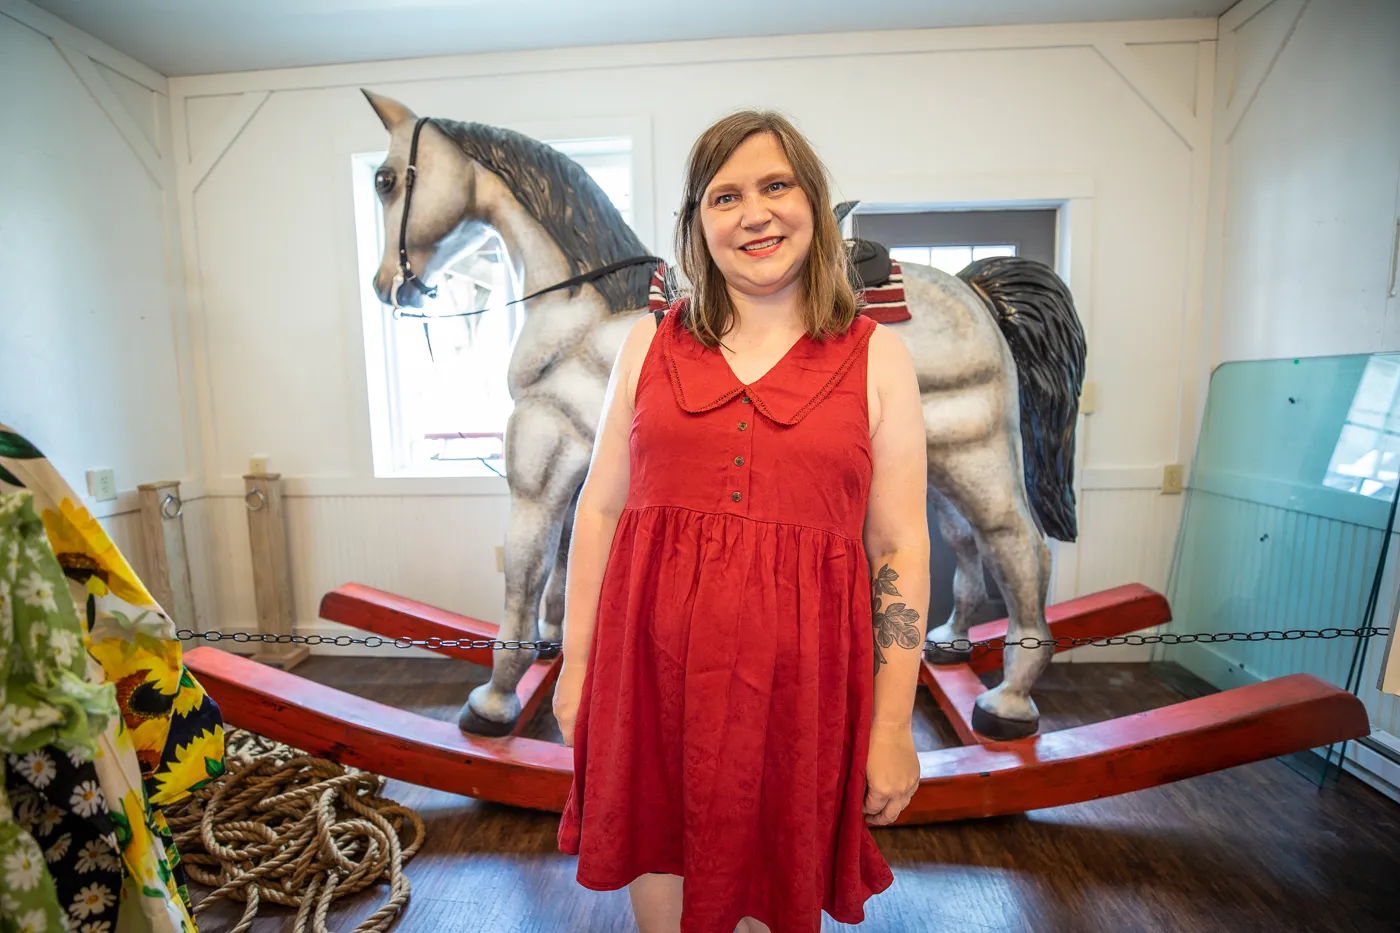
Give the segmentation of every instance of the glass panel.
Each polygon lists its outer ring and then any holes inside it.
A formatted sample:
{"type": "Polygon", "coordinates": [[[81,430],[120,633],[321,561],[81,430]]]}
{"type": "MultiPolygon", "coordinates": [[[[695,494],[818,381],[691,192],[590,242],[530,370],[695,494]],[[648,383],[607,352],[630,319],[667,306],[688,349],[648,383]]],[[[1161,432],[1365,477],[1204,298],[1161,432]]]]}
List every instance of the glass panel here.
{"type": "Polygon", "coordinates": [[[442,273],[437,299],[424,303],[423,312],[436,315],[490,309],[484,314],[427,321],[405,318],[394,322],[394,364],[389,371],[397,376],[397,426],[404,455],[399,469],[421,474],[482,475],[501,471],[499,443],[454,444],[448,440],[464,437],[500,437],[514,404],[507,391],[506,370],[520,315],[517,309],[503,307],[509,292],[503,246],[495,235],[482,248],[460,257],[442,273]]]}
{"type": "Polygon", "coordinates": [[[1015,245],[989,245],[987,246],[974,246],[972,252],[972,257],[973,261],[999,256],[1017,256],[1017,251],[1015,245]]]}
{"type": "Polygon", "coordinates": [[[912,263],[924,265],[930,265],[929,251],[928,247],[890,247],[889,253],[892,260],[902,263],[912,263]]]}
{"type": "MultiPolygon", "coordinates": [[[[1177,633],[1256,632],[1390,626],[1389,610],[1376,614],[1400,461],[1400,353],[1227,363],[1213,374],[1199,443],[1189,482],[1168,592],[1175,621],[1166,630],[1177,633]]],[[[1385,656],[1385,639],[1377,637],[1203,643],[1158,648],[1163,675],[1192,674],[1218,690],[1304,671],[1356,693],[1367,705],[1373,727],[1400,735],[1400,706],[1378,692],[1375,684],[1385,656]]]]}
{"type": "Polygon", "coordinates": [[[930,259],[929,264],[954,276],[972,262],[972,246],[940,246],[930,248],[930,259]]]}
{"type": "Polygon", "coordinates": [[[632,184],[632,140],[626,137],[593,139],[557,140],[547,142],[584,168],[617,208],[628,225],[632,224],[631,188],[632,184]]]}

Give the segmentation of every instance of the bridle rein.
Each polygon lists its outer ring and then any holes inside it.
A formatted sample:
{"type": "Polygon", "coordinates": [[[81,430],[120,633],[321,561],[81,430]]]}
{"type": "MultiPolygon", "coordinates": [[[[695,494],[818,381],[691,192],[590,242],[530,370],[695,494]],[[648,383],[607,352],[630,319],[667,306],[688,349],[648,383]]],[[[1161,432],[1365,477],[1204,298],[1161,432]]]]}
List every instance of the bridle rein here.
{"type": "MultiPolygon", "coordinates": [[[[403,209],[401,215],[398,250],[398,269],[390,287],[390,300],[395,318],[418,318],[428,320],[470,316],[483,313],[488,309],[440,315],[430,315],[405,311],[399,304],[399,292],[404,284],[410,283],[427,298],[436,298],[438,287],[426,285],[412,268],[407,252],[406,234],[411,200],[417,173],[416,160],[421,128],[432,118],[420,116],[414,127],[404,181],[403,209]]],[[[506,303],[507,306],[527,302],[544,294],[592,282],[625,268],[645,264],[657,265],[663,261],[659,257],[644,255],[614,261],[603,266],[574,276],[506,303]]]]}

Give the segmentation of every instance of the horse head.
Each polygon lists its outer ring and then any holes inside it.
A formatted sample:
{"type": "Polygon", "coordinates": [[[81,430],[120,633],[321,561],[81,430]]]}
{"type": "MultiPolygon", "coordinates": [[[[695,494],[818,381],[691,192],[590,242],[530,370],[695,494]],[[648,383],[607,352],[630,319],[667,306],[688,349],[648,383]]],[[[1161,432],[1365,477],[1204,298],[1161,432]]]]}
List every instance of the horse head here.
{"type": "Polygon", "coordinates": [[[421,307],[425,295],[425,283],[460,254],[478,245],[489,233],[476,207],[476,167],[446,134],[436,119],[419,120],[416,114],[397,100],[361,89],[390,135],[390,148],[384,162],[376,169],[374,185],[384,211],[384,254],[371,284],[381,301],[407,307],[421,307]],[[407,203],[407,224],[402,223],[407,203]],[[410,164],[413,168],[410,195],[410,164]]]}
{"type": "MultiPolygon", "coordinates": [[[[390,150],[374,179],[385,217],[385,251],[373,284],[381,300],[390,301],[396,276],[403,275],[397,291],[400,305],[421,304],[426,279],[494,232],[499,234],[526,287],[532,274],[546,275],[540,287],[626,260],[646,257],[648,252],[600,187],[582,167],[551,146],[502,127],[437,118],[422,120],[400,102],[365,90],[365,95],[392,137],[390,150]],[[411,194],[407,182],[411,155],[415,167],[411,194]],[[405,196],[409,201],[407,225],[402,224],[405,196]]],[[[634,264],[592,282],[612,312],[645,307],[653,266],[634,264]]]]}

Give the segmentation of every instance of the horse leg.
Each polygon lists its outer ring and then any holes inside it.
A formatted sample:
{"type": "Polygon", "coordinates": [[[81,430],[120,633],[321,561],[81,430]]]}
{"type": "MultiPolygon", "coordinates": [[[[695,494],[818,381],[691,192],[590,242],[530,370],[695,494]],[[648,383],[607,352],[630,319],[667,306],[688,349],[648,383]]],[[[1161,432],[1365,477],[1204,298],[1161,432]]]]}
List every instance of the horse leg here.
{"type": "Polygon", "coordinates": [[[974,530],[943,493],[929,486],[929,499],[934,507],[940,533],[953,552],[957,561],[953,579],[954,609],[949,619],[929,632],[926,640],[929,644],[926,655],[930,662],[936,664],[965,663],[971,658],[971,649],[934,647],[940,643],[945,644],[966,639],[974,617],[988,599],[982,561],[974,530]]]}
{"type": "MultiPolygon", "coordinates": [[[[589,451],[557,411],[544,402],[531,400],[518,404],[507,427],[506,460],[511,491],[511,503],[505,550],[506,591],[505,612],[499,635],[502,640],[535,641],[538,627],[538,614],[548,566],[554,565],[566,508],[582,481],[588,465],[589,451]]],[[[522,707],[515,688],[538,655],[534,649],[498,648],[493,653],[492,679],[473,690],[459,714],[458,725],[466,733],[497,736],[511,733],[522,707]]]]}
{"type": "MultiPolygon", "coordinates": [[[[580,488],[573,495],[564,513],[559,542],[554,549],[555,559],[545,587],[544,600],[544,611],[539,626],[539,636],[541,641],[562,642],[566,587],[566,572],[569,549],[580,488]]],[[[555,657],[561,649],[547,649],[540,652],[540,658],[545,659],[555,657]]]]}
{"type": "MultiPolygon", "coordinates": [[[[996,432],[983,441],[946,448],[929,448],[931,481],[968,520],[982,555],[989,560],[992,573],[1006,600],[1009,615],[1008,642],[1026,637],[1049,638],[1044,611],[1050,571],[1050,552],[1033,519],[1024,489],[1019,452],[1012,446],[1013,432],[996,432]]],[[[1005,648],[1002,683],[978,696],[971,723],[976,731],[995,739],[1011,739],[1035,734],[1040,716],[1029,692],[1053,656],[1053,647],[1027,648],[1009,645],[1005,648]]]]}

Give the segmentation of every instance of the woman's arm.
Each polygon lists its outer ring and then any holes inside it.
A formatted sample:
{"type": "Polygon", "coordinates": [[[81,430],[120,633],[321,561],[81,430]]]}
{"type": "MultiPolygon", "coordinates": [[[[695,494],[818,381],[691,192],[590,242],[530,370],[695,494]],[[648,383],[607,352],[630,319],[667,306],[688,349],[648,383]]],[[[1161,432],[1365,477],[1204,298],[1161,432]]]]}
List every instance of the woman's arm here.
{"type": "Polygon", "coordinates": [[[920,766],[912,735],[913,709],[924,640],[929,592],[929,535],[926,513],[927,457],[922,405],[912,360],[905,346],[888,328],[876,327],[869,344],[869,381],[876,421],[872,438],[873,473],[863,541],[871,564],[875,667],[872,720],[866,770],[866,793],[863,808],[868,824],[892,824],[920,787],[920,766]]]}
{"type": "Polygon", "coordinates": [[[873,636],[875,641],[874,722],[905,729],[910,728],[927,623],[930,546],[926,509],[927,457],[922,404],[912,360],[906,346],[889,329],[878,326],[870,341],[869,364],[878,407],[878,419],[872,440],[873,472],[864,536],[872,577],[873,636]]]}
{"type": "Polygon", "coordinates": [[[554,704],[567,745],[572,743],[572,724],[589,657],[601,585],[616,526],[627,499],[630,478],[629,455],[629,435],[633,415],[636,378],[657,328],[651,315],[644,316],[632,327],[616,358],[607,385],[601,418],[587,474],[578,499],[566,569],[565,603],[562,664],[554,704]]]}

